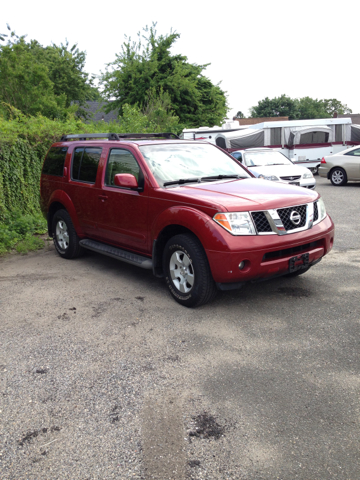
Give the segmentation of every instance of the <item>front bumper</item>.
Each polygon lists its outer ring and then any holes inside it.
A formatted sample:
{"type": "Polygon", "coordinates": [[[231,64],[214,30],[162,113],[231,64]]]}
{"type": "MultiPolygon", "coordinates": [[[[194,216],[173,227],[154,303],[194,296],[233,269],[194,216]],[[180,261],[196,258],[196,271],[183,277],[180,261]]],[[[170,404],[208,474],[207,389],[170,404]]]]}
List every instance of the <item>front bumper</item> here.
{"type": "Polygon", "coordinates": [[[261,280],[289,273],[290,260],[296,256],[308,254],[308,262],[310,266],[319,260],[331,250],[334,239],[334,224],[328,215],[324,220],[310,229],[300,232],[287,235],[261,235],[245,237],[230,237],[228,244],[229,248],[227,252],[206,250],[214,280],[220,284],[239,283],[239,287],[245,282],[261,280]],[[244,262],[244,267],[239,269],[240,262],[244,262]]]}

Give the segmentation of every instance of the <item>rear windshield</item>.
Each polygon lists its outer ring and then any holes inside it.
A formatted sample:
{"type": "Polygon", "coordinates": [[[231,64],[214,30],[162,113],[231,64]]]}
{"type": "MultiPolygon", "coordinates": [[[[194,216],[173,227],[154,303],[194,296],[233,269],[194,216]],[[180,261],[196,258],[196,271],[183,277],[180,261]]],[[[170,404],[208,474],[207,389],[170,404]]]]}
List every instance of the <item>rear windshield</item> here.
{"type": "Polygon", "coordinates": [[[49,151],[45,159],[42,172],[44,174],[58,176],[63,176],[63,172],[66,154],[68,149],[67,147],[52,147],[49,151]]]}

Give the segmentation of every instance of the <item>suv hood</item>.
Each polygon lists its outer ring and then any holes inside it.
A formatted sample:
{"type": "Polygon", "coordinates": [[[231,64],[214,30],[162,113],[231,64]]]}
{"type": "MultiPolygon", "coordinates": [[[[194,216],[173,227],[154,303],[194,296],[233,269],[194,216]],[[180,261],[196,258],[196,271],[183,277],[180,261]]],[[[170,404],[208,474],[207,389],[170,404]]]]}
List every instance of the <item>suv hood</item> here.
{"type": "Polygon", "coordinates": [[[217,209],[220,207],[229,211],[265,210],[298,205],[313,202],[319,198],[319,194],[310,190],[284,183],[280,183],[259,179],[250,178],[244,179],[210,182],[205,182],[198,184],[191,184],[172,188],[165,191],[173,197],[179,195],[179,201],[186,201],[186,203],[196,205],[211,206],[217,209]]]}

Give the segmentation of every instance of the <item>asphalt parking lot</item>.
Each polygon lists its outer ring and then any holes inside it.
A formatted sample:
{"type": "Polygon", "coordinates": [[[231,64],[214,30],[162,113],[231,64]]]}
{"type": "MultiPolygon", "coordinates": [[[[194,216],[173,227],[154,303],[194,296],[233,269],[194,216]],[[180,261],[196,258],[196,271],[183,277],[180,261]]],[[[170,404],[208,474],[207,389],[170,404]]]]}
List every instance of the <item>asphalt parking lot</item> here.
{"type": "Polygon", "coordinates": [[[193,310],[182,307],[172,300],[163,283],[147,272],[93,253],[72,261],[62,260],[51,247],[26,256],[10,255],[0,260],[0,479],[175,479],[318,480],[333,479],[356,480],[360,479],[359,402],[360,385],[359,366],[360,183],[337,188],[317,176],[317,187],[336,226],[334,250],[315,267],[301,277],[290,279],[283,278],[220,294],[212,304],[193,310]]]}

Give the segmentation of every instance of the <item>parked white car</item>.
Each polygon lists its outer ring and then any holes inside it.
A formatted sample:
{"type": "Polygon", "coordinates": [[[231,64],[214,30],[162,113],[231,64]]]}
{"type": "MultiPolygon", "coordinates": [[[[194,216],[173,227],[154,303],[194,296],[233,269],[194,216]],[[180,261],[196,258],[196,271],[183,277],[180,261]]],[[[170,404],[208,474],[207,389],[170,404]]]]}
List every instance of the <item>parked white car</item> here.
{"type": "Polygon", "coordinates": [[[287,183],[311,189],[315,189],[316,181],[311,171],[307,168],[296,165],[284,155],[280,152],[272,149],[264,148],[240,150],[230,153],[244,165],[257,177],[263,179],[287,183]]]}
{"type": "Polygon", "coordinates": [[[360,145],[356,146],[335,154],[323,157],[318,171],[320,176],[329,179],[334,186],[341,186],[346,185],[347,181],[360,181],[360,145]]]}

